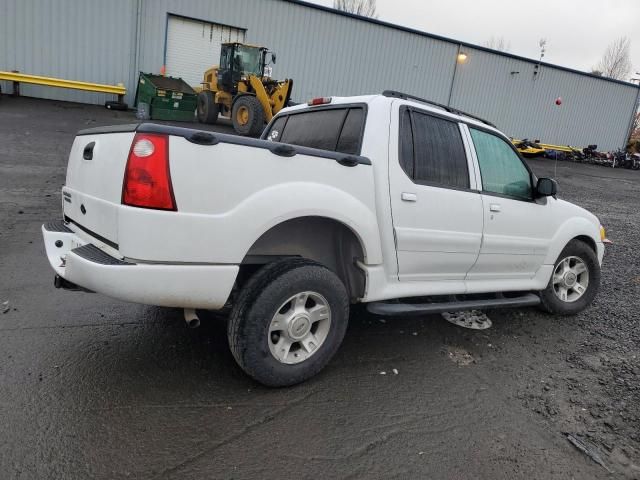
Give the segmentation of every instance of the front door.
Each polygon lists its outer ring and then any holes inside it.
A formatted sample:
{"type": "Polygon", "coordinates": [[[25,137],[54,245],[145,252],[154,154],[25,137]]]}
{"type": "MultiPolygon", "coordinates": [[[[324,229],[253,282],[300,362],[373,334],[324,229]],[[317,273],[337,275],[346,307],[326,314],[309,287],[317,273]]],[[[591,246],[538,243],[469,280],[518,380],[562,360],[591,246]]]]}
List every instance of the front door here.
{"type": "Polygon", "coordinates": [[[398,146],[391,144],[389,171],[392,216],[397,251],[399,281],[463,280],[478,257],[481,242],[483,217],[481,196],[475,189],[475,176],[468,173],[474,169],[458,123],[443,116],[402,105],[396,112],[399,117],[399,132],[398,146]]]}
{"type": "Polygon", "coordinates": [[[551,243],[551,237],[557,230],[559,219],[554,219],[546,199],[535,200],[533,193],[533,176],[517,153],[511,143],[494,133],[469,126],[470,137],[472,138],[481,178],[484,225],[483,241],[478,260],[468,275],[468,280],[493,279],[517,279],[532,278],[541,266],[551,243]]]}

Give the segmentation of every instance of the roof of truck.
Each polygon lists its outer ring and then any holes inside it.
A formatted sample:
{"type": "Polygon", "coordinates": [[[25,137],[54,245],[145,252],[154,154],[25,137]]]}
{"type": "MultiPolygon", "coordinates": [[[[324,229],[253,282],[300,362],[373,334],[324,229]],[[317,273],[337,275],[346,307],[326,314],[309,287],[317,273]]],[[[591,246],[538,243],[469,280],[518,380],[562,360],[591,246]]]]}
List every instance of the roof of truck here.
{"type": "MultiPolygon", "coordinates": [[[[368,104],[374,101],[386,101],[390,103],[394,101],[400,101],[407,104],[445,116],[453,120],[467,123],[497,131],[499,132],[498,128],[492,123],[474,115],[440,104],[423,99],[410,95],[392,91],[386,91],[381,94],[376,94],[353,96],[343,96],[322,97],[330,100],[330,102],[323,105],[334,105],[363,103],[368,104]]],[[[303,110],[311,110],[315,107],[306,102],[286,109],[285,113],[303,110]]]]}

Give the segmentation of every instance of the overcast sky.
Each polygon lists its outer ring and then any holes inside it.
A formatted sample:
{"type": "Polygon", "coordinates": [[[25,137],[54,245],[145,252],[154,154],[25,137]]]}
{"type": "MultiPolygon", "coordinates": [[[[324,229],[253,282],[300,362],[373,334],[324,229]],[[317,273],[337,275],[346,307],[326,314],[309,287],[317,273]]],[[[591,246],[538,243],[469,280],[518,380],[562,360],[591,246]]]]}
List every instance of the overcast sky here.
{"type": "MultiPolygon", "coordinates": [[[[608,44],[620,36],[629,36],[631,40],[631,60],[634,66],[632,77],[637,78],[636,72],[640,71],[640,0],[526,0],[377,0],[379,19],[385,21],[475,44],[483,44],[492,37],[503,37],[510,45],[510,53],[537,59],[539,55],[539,38],[547,38],[545,61],[585,71],[596,65],[608,44]]],[[[310,0],[316,3],[331,7],[334,0],[310,0]]]]}

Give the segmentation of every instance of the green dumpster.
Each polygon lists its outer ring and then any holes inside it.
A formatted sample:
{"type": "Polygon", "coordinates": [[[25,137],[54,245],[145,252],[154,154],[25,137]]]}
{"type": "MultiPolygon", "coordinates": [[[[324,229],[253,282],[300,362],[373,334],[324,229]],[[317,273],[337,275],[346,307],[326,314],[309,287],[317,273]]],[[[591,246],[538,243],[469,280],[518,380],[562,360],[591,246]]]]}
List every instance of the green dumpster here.
{"type": "Polygon", "coordinates": [[[197,106],[197,94],[183,79],[140,72],[135,101],[136,109],[142,103],[147,105],[146,109],[151,119],[181,121],[195,121],[194,117],[197,106]]]}

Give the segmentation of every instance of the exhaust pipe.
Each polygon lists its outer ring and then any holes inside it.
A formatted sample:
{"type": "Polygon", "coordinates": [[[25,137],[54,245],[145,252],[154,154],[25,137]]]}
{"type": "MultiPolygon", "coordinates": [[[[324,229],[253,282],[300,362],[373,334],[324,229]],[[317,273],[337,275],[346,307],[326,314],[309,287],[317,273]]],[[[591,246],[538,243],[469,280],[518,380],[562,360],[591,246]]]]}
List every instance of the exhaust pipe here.
{"type": "Polygon", "coordinates": [[[92,291],[87,289],[67,280],[60,276],[56,274],[54,278],[54,287],[58,289],[62,289],[70,291],[78,291],[90,293],[95,293],[92,291]]]}
{"type": "Polygon", "coordinates": [[[200,320],[195,310],[196,309],[184,309],[184,318],[186,323],[188,327],[194,329],[199,327],[200,325],[200,320]]]}

